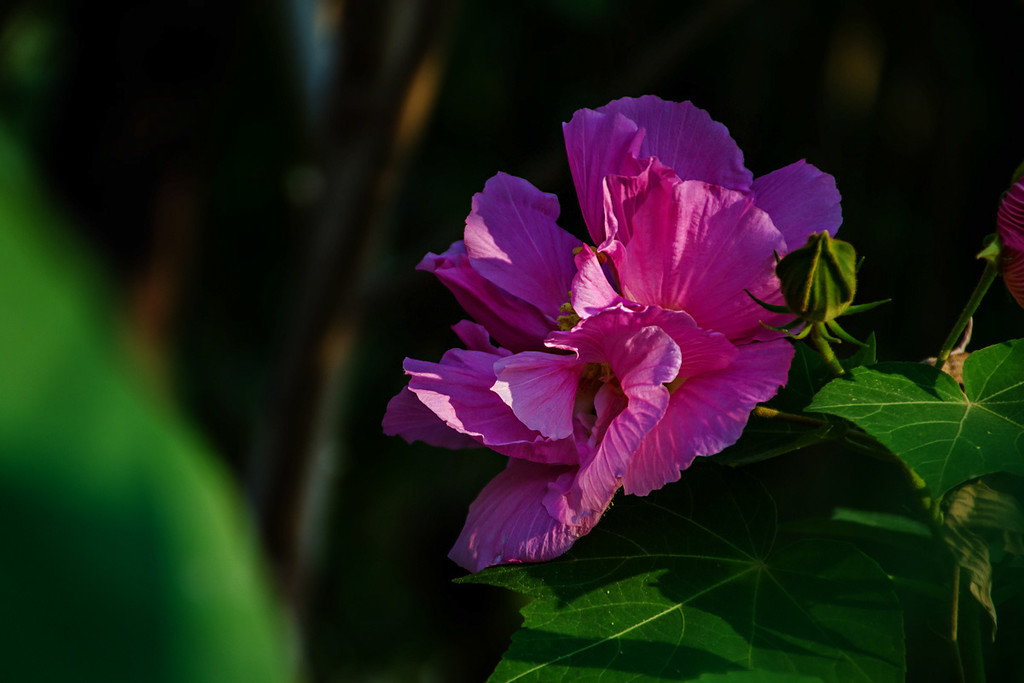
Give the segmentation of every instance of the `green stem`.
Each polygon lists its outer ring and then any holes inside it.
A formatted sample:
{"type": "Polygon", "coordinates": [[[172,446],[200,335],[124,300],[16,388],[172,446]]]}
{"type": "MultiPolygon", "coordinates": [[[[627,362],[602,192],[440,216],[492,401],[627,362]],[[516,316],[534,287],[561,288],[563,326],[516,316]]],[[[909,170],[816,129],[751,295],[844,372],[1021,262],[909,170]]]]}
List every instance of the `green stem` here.
{"type": "Polygon", "coordinates": [[[752,415],[760,418],[771,419],[818,428],[831,426],[838,427],[841,431],[833,432],[826,438],[845,441],[863,451],[868,455],[884,462],[893,462],[895,456],[887,449],[867,434],[852,426],[844,428],[825,419],[781,411],[766,406],[760,405],[754,408],[752,415]]]}
{"type": "Polygon", "coordinates": [[[971,296],[942,346],[935,363],[935,367],[941,370],[948,359],[951,352],[963,333],[970,319],[977,309],[981,301],[994,281],[998,274],[998,267],[990,260],[986,260],[986,267],[980,279],[971,296]]]}
{"type": "Polygon", "coordinates": [[[755,407],[752,414],[755,416],[768,419],[772,419],[817,427],[827,426],[829,424],[827,420],[792,413],[788,413],[764,406],[759,405],[755,407]]]}
{"type": "Polygon", "coordinates": [[[966,677],[958,639],[959,621],[959,604],[960,598],[959,594],[960,574],[960,569],[959,565],[954,565],[953,571],[951,605],[950,626],[950,641],[952,645],[959,683],[966,683],[966,677]]]}
{"type": "Polygon", "coordinates": [[[986,677],[981,639],[981,613],[979,605],[968,590],[959,590],[965,579],[961,577],[960,569],[958,565],[954,572],[954,588],[951,633],[956,659],[960,669],[960,680],[966,683],[985,683],[986,677]]]}
{"type": "Polygon", "coordinates": [[[822,329],[823,323],[812,323],[812,328],[810,332],[810,337],[812,342],[825,361],[828,366],[837,377],[845,374],[845,372],[827,340],[824,338],[822,329]]]}

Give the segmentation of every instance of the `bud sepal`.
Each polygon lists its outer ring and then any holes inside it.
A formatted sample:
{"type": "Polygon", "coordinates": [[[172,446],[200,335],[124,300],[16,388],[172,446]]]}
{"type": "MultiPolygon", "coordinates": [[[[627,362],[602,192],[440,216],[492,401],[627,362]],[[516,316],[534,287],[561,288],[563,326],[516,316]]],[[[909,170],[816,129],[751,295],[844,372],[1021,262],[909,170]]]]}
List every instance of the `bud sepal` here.
{"type": "Polygon", "coordinates": [[[810,339],[837,375],[844,373],[829,345],[845,341],[861,347],[868,346],[845,331],[836,320],[840,316],[865,312],[889,301],[885,300],[855,305],[853,301],[856,291],[856,278],[860,265],[854,247],[847,242],[832,239],[827,232],[811,234],[805,246],[795,250],[780,260],[776,254],[776,273],[779,278],[785,305],[772,304],[762,301],[747,290],[748,295],[763,308],[773,313],[787,313],[795,316],[794,320],[780,327],[760,323],[766,328],[785,333],[792,339],[810,339]],[[792,332],[802,326],[801,331],[792,332]]]}

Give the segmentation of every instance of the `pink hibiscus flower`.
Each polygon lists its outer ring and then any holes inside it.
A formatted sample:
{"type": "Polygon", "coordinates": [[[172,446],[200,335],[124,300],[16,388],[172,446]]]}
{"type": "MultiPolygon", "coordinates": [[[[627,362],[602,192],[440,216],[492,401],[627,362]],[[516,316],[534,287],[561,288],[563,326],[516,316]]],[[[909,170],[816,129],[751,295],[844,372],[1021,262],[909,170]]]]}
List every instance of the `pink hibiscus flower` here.
{"type": "Polygon", "coordinates": [[[1019,305],[1024,306],[1024,179],[1020,179],[1012,186],[1003,199],[998,210],[997,219],[997,228],[999,237],[1002,243],[1002,250],[1000,260],[1000,270],[1008,289],[1019,305]]]}
{"type": "Polygon", "coordinates": [[[839,197],[832,177],[801,161],[754,180],[727,129],[690,103],[670,103],[651,96],[615,101],[597,110],[580,110],[563,128],[570,165],[585,223],[595,246],[587,246],[557,226],[558,200],[521,179],[499,173],[474,197],[463,239],[442,255],[428,254],[418,267],[438,276],[477,323],[462,321],[454,329],[467,348],[448,350],[439,363],[405,360],[410,385],[391,401],[384,419],[384,432],[451,448],[483,445],[509,457],[508,465],[480,494],[449,557],[472,572],[497,563],[540,561],[558,556],[595,525],[618,489],[642,496],[678,478],[696,457],[715,454],[737,441],[754,406],[772,397],[786,380],[794,349],[759,322],[782,323],[754,303],[744,289],[767,301],[781,302],[773,256],[803,245],[811,232],[836,232],[841,221],[839,197]]]}

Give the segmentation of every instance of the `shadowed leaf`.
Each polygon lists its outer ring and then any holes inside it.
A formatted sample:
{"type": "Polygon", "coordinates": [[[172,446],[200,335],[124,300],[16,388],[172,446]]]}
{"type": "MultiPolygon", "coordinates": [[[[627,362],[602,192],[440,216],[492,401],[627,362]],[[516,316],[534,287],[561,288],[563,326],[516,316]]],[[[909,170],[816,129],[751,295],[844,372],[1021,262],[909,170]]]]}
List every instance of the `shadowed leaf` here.
{"type": "Polygon", "coordinates": [[[886,575],[873,561],[845,542],[811,540],[778,549],[774,502],[761,485],[746,475],[703,462],[686,472],[682,480],[645,498],[623,497],[590,534],[579,541],[571,552],[551,563],[496,567],[464,580],[503,586],[535,598],[523,611],[524,624],[490,681],[592,680],[621,681],[689,680],[702,674],[749,670],[796,673],[838,683],[902,681],[904,666],[902,615],[886,575]]]}

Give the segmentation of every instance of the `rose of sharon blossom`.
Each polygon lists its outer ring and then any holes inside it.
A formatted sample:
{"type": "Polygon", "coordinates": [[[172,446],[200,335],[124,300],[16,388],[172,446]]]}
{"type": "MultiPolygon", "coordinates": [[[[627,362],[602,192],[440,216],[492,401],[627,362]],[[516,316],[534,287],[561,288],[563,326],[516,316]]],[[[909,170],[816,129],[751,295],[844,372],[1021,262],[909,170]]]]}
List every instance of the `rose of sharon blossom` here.
{"type": "Polygon", "coordinates": [[[585,245],[558,226],[558,200],[521,179],[499,173],[473,199],[463,238],[441,255],[428,254],[418,267],[436,274],[476,322],[463,321],[453,328],[466,347],[448,351],[438,363],[407,359],[404,366],[410,384],[388,404],[384,432],[449,448],[485,446],[508,457],[508,467],[483,488],[449,557],[472,572],[497,563],[541,561],[559,556],[596,524],[618,489],[641,496],[677,479],[696,457],[714,454],[737,441],[754,405],[772,397],[786,380],[793,350],[789,343],[758,323],[788,322],[765,312],[743,292],[748,290],[763,301],[781,302],[773,257],[804,244],[810,233],[826,231],[834,235],[841,221],[839,197],[832,177],[801,161],[754,180],[727,129],[690,103],[670,103],[651,96],[615,101],[597,110],[580,110],[563,128],[570,168],[592,245],[585,245]]]}
{"type": "Polygon", "coordinates": [[[997,219],[997,230],[1002,245],[1000,261],[1000,270],[1007,287],[1019,305],[1024,306],[1024,179],[1019,179],[1010,189],[1004,197],[998,210],[997,219]]]}

